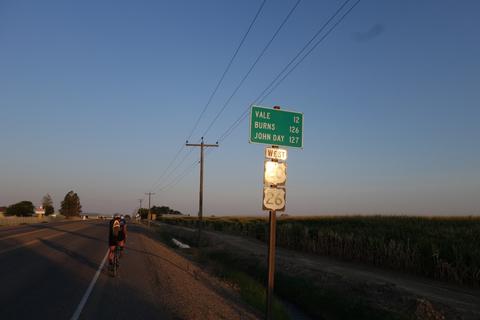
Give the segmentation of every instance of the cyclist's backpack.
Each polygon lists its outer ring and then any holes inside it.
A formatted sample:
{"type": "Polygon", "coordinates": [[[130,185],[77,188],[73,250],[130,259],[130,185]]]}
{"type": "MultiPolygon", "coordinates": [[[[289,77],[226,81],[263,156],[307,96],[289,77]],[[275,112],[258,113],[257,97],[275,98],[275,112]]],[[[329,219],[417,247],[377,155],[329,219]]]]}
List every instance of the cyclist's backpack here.
{"type": "Polygon", "coordinates": [[[118,237],[118,236],[120,229],[120,222],[117,220],[116,219],[113,223],[112,229],[114,237],[118,237]]]}

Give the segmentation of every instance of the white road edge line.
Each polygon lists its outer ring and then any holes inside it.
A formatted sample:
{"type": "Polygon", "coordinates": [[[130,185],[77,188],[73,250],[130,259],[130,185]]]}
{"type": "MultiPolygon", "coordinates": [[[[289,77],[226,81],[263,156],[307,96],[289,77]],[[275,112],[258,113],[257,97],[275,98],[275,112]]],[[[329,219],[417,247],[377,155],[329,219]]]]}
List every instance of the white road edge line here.
{"type": "Polygon", "coordinates": [[[108,256],[109,250],[107,248],[107,252],[102,261],[90,284],[82,298],[80,302],[70,320],[77,320],[79,317],[91,293],[105,263],[108,256]]]}

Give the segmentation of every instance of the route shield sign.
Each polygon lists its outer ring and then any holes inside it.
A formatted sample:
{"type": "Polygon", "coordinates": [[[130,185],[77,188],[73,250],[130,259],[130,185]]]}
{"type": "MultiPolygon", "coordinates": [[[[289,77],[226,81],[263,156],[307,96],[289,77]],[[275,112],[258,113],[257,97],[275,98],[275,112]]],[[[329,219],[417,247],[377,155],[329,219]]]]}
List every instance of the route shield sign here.
{"type": "Polygon", "coordinates": [[[252,143],[258,143],[282,146],[302,148],[303,146],[303,113],[294,112],[277,109],[273,109],[257,106],[252,106],[250,116],[250,137],[249,141],[252,143]]]}
{"type": "Polygon", "coordinates": [[[285,211],[285,203],[286,193],[285,189],[281,188],[264,187],[263,206],[263,210],[285,211]]]}
{"type": "Polygon", "coordinates": [[[286,171],[287,167],[286,163],[283,163],[266,160],[264,166],[264,185],[284,185],[286,181],[287,177],[286,171]]]}

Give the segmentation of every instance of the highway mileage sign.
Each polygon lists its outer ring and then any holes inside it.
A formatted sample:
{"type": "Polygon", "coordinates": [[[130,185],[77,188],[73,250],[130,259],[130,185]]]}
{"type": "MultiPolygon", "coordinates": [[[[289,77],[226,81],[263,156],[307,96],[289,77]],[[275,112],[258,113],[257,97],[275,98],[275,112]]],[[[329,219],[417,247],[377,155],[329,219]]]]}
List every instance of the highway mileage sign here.
{"type": "Polygon", "coordinates": [[[249,142],[254,143],[268,144],[278,146],[283,146],[299,148],[303,148],[303,115],[302,113],[276,109],[272,109],[254,105],[251,107],[250,118],[250,129],[249,142]]]}

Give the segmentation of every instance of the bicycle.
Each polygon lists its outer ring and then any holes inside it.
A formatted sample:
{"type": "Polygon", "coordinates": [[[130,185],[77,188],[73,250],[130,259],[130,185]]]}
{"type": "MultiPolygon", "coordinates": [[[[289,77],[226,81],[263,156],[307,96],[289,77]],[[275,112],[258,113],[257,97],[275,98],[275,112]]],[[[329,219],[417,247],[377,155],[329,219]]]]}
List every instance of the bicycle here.
{"type": "Polygon", "coordinates": [[[112,265],[112,271],[113,277],[116,277],[118,273],[119,266],[120,252],[120,246],[116,245],[114,252],[113,262],[112,265]]]}

